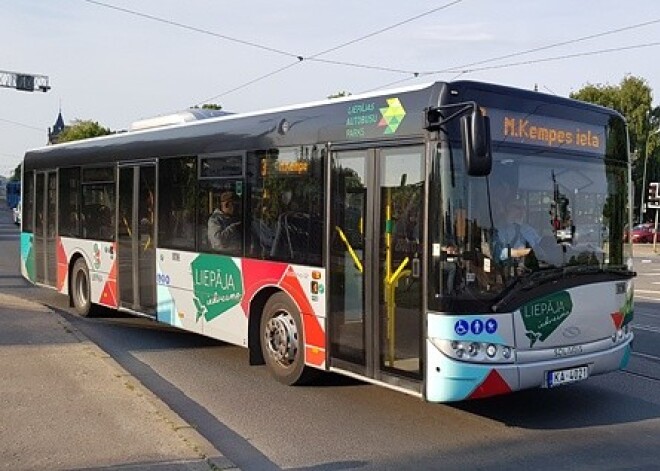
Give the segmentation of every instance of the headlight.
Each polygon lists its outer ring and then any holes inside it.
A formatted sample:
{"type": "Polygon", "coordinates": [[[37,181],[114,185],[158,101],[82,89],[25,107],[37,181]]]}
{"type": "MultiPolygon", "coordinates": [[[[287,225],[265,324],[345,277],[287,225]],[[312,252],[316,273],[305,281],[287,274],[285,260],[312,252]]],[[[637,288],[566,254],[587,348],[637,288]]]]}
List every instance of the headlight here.
{"type": "Polygon", "coordinates": [[[492,343],[485,343],[470,341],[461,341],[430,338],[431,343],[440,351],[448,357],[460,360],[472,362],[497,363],[513,363],[515,350],[510,346],[492,343]]]}

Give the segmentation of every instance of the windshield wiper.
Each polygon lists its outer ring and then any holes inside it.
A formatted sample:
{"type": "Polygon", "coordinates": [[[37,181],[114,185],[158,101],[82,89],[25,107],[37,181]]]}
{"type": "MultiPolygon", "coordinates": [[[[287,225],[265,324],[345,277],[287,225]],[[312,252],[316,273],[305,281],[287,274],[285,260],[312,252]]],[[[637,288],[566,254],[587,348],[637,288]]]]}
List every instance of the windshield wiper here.
{"type": "Polygon", "coordinates": [[[498,312],[501,307],[509,302],[511,299],[522,291],[526,291],[539,286],[545,283],[569,277],[606,273],[607,274],[617,275],[626,278],[636,277],[636,273],[630,270],[625,266],[616,266],[602,267],[595,265],[576,265],[556,268],[549,268],[534,272],[528,275],[516,278],[503,292],[497,301],[495,301],[491,307],[492,312],[498,312]]]}
{"type": "Polygon", "coordinates": [[[636,276],[636,272],[629,270],[625,265],[621,265],[601,267],[597,265],[571,265],[563,268],[566,275],[596,274],[600,273],[604,273],[618,275],[625,277],[632,277],[636,276]]]}
{"type": "Polygon", "coordinates": [[[565,274],[564,268],[548,268],[538,271],[536,271],[527,275],[518,277],[507,287],[493,304],[490,309],[494,312],[498,312],[500,307],[505,304],[515,295],[521,291],[525,291],[536,287],[543,283],[563,278],[565,274]]]}

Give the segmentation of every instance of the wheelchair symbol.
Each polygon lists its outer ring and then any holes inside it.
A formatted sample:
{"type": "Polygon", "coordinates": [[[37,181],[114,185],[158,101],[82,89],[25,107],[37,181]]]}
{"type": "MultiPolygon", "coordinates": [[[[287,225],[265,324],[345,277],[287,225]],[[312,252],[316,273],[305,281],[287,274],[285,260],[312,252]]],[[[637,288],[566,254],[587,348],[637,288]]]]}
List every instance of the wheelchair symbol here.
{"type": "Polygon", "coordinates": [[[455,324],[455,332],[460,336],[462,336],[469,332],[469,325],[467,321],[463,320],[458,320],[455,324]]]}

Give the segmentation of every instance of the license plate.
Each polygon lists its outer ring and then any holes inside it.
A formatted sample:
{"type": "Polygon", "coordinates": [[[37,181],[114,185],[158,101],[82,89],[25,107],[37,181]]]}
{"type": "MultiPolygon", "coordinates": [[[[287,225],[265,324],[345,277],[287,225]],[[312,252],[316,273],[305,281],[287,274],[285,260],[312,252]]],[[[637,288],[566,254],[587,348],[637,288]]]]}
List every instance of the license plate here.
{"type": "Polygon", "coordinates": [[[547,374],[547,381],[548,387],[553,387],[568,384],[587,379],[589,374],[587,365],[568,369],[549,371],[547,374]]]}

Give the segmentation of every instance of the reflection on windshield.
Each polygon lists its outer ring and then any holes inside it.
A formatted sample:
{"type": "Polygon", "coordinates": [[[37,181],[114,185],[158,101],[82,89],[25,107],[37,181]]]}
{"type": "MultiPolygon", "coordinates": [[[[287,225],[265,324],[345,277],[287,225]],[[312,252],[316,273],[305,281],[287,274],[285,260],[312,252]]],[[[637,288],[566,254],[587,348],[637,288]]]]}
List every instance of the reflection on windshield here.
{"type": "Polygon", "coordinates": [[[519,279],[540,271],[568,267],[591,267],[603,269],[625,266],[630,248],[622,243],[628,204],[625,166],[594,158],[570,158],[549,152],[536,152],[532,155],[513,152],[495,152],[492,173],[489,177],[466,177],[459,150],[454,149],[450,159],[446,148],[444,157],[440,154],[439,167],[441,187],[438,191],[439,207],[442,213],[439,230],[440,242],[433,254],[440,260],[438,291],[444,295],[474,299],[496,299],[519,279]]]}

